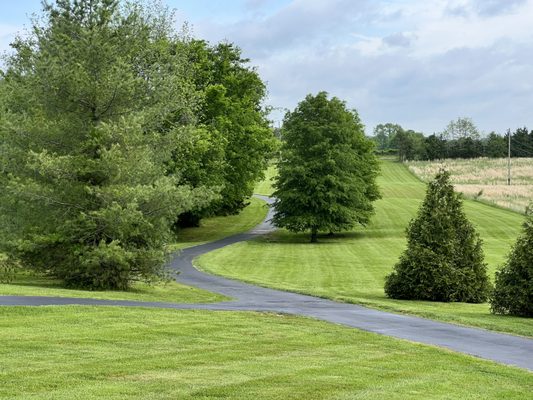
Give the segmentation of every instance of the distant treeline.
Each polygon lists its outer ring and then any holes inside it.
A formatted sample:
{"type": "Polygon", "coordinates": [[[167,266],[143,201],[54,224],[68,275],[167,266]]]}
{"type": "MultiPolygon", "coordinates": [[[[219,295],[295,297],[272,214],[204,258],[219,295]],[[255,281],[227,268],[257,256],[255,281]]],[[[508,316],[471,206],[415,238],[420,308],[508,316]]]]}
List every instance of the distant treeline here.
{"type": "Polygon", "coordinates": [[[482,137],[478,130],[469,118],[459,118],[455,121],[450,122],[443,132],[426,136],[422,133],[404,129],[399,125],[390,123],[376,125],[372,139],[376,145],[377,152],[381,154],[396,154],[401,161],[408,160],[429,160],[451,158],[473,158],[482,157],[499,158],[508,156],[509,134],[511,139],[511,157],[533,157],[533,130],[529,131],[526,127],[516,129],[514,132],[510,131],[503,134],[492,132],[486,136],[482,137]]]}

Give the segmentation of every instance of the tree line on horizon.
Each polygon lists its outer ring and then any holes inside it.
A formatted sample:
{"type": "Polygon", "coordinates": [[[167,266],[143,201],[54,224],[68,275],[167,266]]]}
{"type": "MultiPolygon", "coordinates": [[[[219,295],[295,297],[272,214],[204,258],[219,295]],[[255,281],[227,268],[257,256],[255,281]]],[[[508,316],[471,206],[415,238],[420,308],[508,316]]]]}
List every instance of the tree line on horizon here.
{"type": "Polygon", "coordinates": [[[511,142],[511,157],[533,157],[533,130],[529,131],[527,127],[519,128],[512,132],[510,130],[504,134],[492,132],[484,137],[470,118],[459,118],[450,122],[442,132],[427,136],[420,132],[404,129],[400,125],[391,123],[380,124],[375,127],[371,139],[375,142],[378,154],[392,154],[397,155],[400,161],[415,160],[434,160],[452,158],[463,158],[463,159],[484,157],[493,158],[502,158],[508,156],[509,142],[509,134],[511,142]]]}

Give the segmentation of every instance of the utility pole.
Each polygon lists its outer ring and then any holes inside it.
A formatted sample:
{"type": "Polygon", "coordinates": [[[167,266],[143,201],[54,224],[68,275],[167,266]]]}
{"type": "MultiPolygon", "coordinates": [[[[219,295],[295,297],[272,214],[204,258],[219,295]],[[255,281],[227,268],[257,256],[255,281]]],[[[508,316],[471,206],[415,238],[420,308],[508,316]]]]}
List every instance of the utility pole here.
{"type": "Polygon", "coordinates": [[[508,134],[508,173],[507,184],[510,185],[511,185],[511,132],[509,128],[507,132],[508,134]]]}

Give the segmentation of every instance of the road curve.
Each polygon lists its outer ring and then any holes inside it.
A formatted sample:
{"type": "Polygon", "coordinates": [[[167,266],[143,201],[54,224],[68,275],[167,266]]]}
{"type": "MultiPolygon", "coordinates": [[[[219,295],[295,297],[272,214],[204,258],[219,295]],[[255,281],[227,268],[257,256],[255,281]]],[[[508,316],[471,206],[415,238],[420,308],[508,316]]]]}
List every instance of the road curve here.
{"type": "MultiPolygon", "coordinates": [[[[274,229],[269,222],[271,215],[271,211],[264,222],[249,232],[236,235],[214,242],[186,249],[175,256],[168,266],[179,274],[176,278],[179,282],[231,297],[236,300],[210,304],[178,304],[159,302],[148,302],[55,297],[13,296],[0,296],[0,305],[23,306],[58,305],[87,305],[134,306],[176,309],[199,309],[212,310],[278,312],[306,316],[393,337],[436,346],[509,365],[513,365],[533,371],[533,339],[493,332],[481,329],[464,327],[417,317],[379,311],[352,304],[340,303],[320,298],[261,287],[204,273],[194,268],[192,262],[195,257],[225,246],[242,241],[251,239],[274,229]]],[[[270,204],[272,199],[258,195],[270,204]]]]}

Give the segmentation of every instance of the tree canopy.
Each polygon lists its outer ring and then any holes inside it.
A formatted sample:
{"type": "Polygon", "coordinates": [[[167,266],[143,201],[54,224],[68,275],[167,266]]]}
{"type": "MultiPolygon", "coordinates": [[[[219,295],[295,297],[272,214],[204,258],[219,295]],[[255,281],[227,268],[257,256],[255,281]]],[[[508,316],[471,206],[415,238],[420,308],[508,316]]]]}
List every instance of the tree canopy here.
{"type": "Polygon", "coordinates": [[[309,95],[299,104],[295,110],[285,115],[282,131],[282,144],[278,169],[279,173],[275,185],[275,214],[272,220],[276,226],[283,227],[295,232],[311,231],[311,241],[316,241],[318,231],[334,232],[351,228],[356,224],[366,224],[373,213],[373,201],[379,198],[378,188],[375,181],[379,171],[378,161],[373,153],[373,144],[364,135],[364,128],[356,111],[347,109],[344,102],[335,97],[328,99],[327,92],[320,92],[315,96],[309,95]]]}
{"type": "Polygon", "coordinates": [[[223,151],[223,162],[219,164],[207,175],[211,177],[220,176],[221,192],[217,201],[210,205],[207,213],[224,214],[234,214],[244,207],[246,199],[252,195],[255,183],[261,178],[274,145],[274,136],[266,117],[268,109],[263,105],[266,94],[266,87],[256,70],[248,65],[250,60],[243,58],[240,49],[231,43],[222,43],[212,46],[201,40],[193,40],[188,43],[188,54],[192,64],[195,85],[202,98],[198,115],[200,124],[217,138],[217,147],[223,151]]]}
{"type": "Polygon", "coordinates": [[[209,68],[191,59],[192,49],[197,43],[174,32],[172,16],[166,9],[157,6],[146,9],[139,3],[122,3],[117,0],[59,0],[52,4],[43,3],[43,17],[33,21],[32,29],[13,43],[14,54],[7,58],[0,82],[0,235],[1,251],[28,267],[40,269],[64,280],[68,285],[99,289],[107,288],[126,289],[134,280],[149,280],[162,276],[166,245],[171,239],[170,227],[178,216],[228,201],[228,210],[237,210],[251,192],[252,182],[261,174],[269,146],[270,134],[260,103],[264,96],[264,86],[254,70],[244,67],[239,50],[228,44],[212,47],[202,44],[210,60],[209,68]]]}

